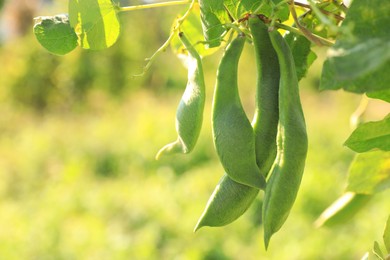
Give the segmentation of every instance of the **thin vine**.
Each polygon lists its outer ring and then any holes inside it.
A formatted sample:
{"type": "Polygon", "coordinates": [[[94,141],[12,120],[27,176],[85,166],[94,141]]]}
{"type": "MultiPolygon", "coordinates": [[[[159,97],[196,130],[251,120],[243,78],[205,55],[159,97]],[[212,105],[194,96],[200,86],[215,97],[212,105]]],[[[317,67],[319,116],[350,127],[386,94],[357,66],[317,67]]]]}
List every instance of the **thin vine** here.
{"type": "MultiPolygon", "coordinates": [[[[175,25],[174,25],[170,34],[168,38],[160,47],[160,48],[155,51],[151,57],[146,59],[147,63],[144,67],[142,73],[133,76],[143,76],[148,70],[151,66],[153,62],[160,53],[165,52],[172,40],[175,35],[179,30],[181,25],[187,18],[190,14],[195,5],[196,0],[192,0],[191,2],[186,1],[187,4],[190,3],[190,5],[186,12],[185,12],[183,16],[177,19],[175,25]]],[[[183,2],[181,1],[175,1],[178,2],[183,2]]]]}

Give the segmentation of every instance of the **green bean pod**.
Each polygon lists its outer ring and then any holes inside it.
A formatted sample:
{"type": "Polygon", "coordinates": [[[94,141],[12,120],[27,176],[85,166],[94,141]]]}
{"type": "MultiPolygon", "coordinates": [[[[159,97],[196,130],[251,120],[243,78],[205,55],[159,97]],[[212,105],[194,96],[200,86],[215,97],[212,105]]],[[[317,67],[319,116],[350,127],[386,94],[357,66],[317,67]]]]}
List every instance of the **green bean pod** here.
{"type": "Polygon", "coordinates": [[[279,103],[279,121],[277,141],[277,157],[271,170],[272,174],[269,180],[265,191],[263,207],[264,239],[266,248],[268,247],[271,236],[280,229],[286,220],[297,196],[304,169],[308,146],[308,142],[304,117],[300,101],[298,83],[294,61],[291,51],[284,38],[275,30],[270,33],[271,42],[277,54],[279,62],[280,68],[279,103]]]}
{"type": "Polygon", "coordinates": [[[205,87],[203,71],[201,58],[195,49],[183,33],[179,33],[179,36],[188,53],[188,80],[185,91],[178,106],[176,116],[176,130],[178,134],[178,137],[176,141],[166,145],[157,153],[156,158],[157,160],[163,155],[178,153],[188,153],[192,151],[198,139],[201,130],[203,119],[203,114],[205,102],[205,87]]]}
{"type": "Polygon", "coordinates": [[[241,103],[238,91],[238,64],[245,42],[245,37],[239,35],[227,47],[219,65],[217,76],[212,109],[212,126],[214,145],[222,165],[231,179],[239,183],[260,189],[264,189],[265,185],[265,178],[260,172],[256,164],[255,143],[254,133],[251,124],[246,115],[241,103]]]}
{"type": "Polygon", "coordinates": [[[278,104],[279,82],[280,75],[278,57],[273,47],[269,36],[268,27],[257,17],[249,18],[249,27],[252,35],[255,52],[255,57],[257,68],[257,83],[255,115],[252,123],[255,136],[256,160],[261,173],[266,177],[271,169],[277,153],[276,139],[278,126],[279,113],[278,104]]]}
{"type": "Polygon", "coordinates": [[[195,227],[194,231],[196,231],[202,227],[205,226],[217,227],[227,225],[243,215],[253,202],[259,192],[259,189],[250,187],[233,181],[226,173],[217,185],[214,191],[210,197],[204,211],[195,227]]]}
{"type": "MultiPolygon", "coordinates": [[[[276,140],[278,120],[278,105],[279,73],[279,66],[278,59],[270,40],[268,32],[268,28],[258,17],[249,19],[249,25],[253,38],[257,68],[257,76],[256,109],[253,122],[255,138],[256,158],[261,173],[266,176],[271,167],[276,156],[276,140]]],[[[210,198],[203,213],[195,227],[195,231],[204,226],[223,226],[232,222],[244,214],[253,202],[259,192],[258,188],[253,188],[233,181],[226,173],[221,179],[210,198]]]]}

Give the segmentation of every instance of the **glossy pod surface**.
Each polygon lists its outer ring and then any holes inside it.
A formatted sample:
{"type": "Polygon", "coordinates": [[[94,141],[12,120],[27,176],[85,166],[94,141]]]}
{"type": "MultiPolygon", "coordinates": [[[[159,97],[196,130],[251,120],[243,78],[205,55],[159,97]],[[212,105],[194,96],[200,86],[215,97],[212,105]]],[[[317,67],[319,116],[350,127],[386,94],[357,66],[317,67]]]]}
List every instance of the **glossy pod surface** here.
{"type": "Polygon", "coordinates": [[[255,138],[256,160],[261,173],[266,177],[270,170],[275,159],[277,151],[276,142],[277,130],[279,115],[278,103],[279,83],[280,75],[278,57],[273,47],[269,36],[268,27],[257,17],[249,18],[249,27],[252,34],[257,68],[256,104],[254,118],[252,123],[254,130],[255,138]]]}
{"type": "Polygon", "coordinates": [[[241,103],[238,91],[238,64],[245,42],[245,37],[239,35],[227,47],[218,67],[215,91],[214,95],[212,113],[212,127],[214,144],[221,163],[226,172],[230,178],[239,183],[260,189],[264,189],[265,185],[265,180],[256,164],[255,143],[253,128],[245,113],[241,103]]]}
{"type": "Polygon", "coordinates": [[[204,226],[208,226],[215,227],[227,225],[235,220],[245,213],[256,197],[260,189],[253,188],[233,181],[229,176],[225,174],[217,185],[207,204],[203,213],[193,231],[195,231],[204,226]]]}
{"type": "Polygon", "coordinates": [[[271,176],[267,184],[264,199],[263,210],[264,232],[264,240],[267,248],[272,235],[279,230],[287,218],[296,198],[303,174],[307,152],[308,145],[306,129],[304,117],[300,101],[298,82],[293,58],[289,47],[283,37],[275,30],[270,33],[271,42],[277,54],[280,66],[279,105],[279,122],[277,142],[277,158],[271,170],[271,176]]]}
{"type": "MultiPolygon", "coordinates": [[[[264,176],[268,173],[276,156],[276,139],[278,119],[278,105],[279,73],[279,66],[277,57],[270,40],[268,32],[268,27],[260,20],[256,17],[249,20],[249,25],[253,38],[253,42],[258,76],[256,90],[256,109],[253,122],[255,138],[256,159],[261,172],[264,176]]],[[[221,179],[210,198],[203,213],[195,227],[195,231],[204,226],[209,226],[214,227],[227,225],[242,216],[253,202],[259,192],[257,188],[250,187],[233,181],[226,173],[221,179]]]]}
{"type": "Polygon", "coordinates": [[[163,155],[178,153],[188,153],[192,151],[198,139],[201,130],[203,119],[203,114],[205,102],[205,87],[202,64],[201,58],[197,52],[182,32],[179,36],[188,53],[187,66],[188,64],[188,79],[185,91],[178,106],[176,116],[176,130],[178,134],[178,138],[175,142],[168,144],[161,149],[156,156],[157,160],[163,155]]]}

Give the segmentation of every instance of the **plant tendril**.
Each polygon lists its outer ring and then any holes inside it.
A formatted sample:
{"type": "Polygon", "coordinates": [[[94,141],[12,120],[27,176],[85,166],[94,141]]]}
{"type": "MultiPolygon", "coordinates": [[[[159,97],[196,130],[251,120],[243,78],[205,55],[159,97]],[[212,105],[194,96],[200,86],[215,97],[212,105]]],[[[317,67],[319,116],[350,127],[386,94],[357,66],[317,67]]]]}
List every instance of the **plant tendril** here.
{"type": "MultiPolygon", "coordinates": [[[[184,22],[191,12],[195,4],[196,0],[192,0],[192,1],[189,7],[183,16],[177,19],[176,22],[175,26],[173,27],[171,32],[167,40],[160,47],[160,48],[155,51],[151,57],[146,59],[147,63],[144,67],[142,73],[135,75],[133,75],[137,77],[140,76],[144,76],[146,72],[147,72],[158,55],[162,53],[163,52],[165,52],[176,33],[178,32],[182,23],[184,22]]],[[[187,0],[186,3],[190,3],[187,0]]],[[[176,2],[180,2],[182,1],[178,1],[176,2]]]]}

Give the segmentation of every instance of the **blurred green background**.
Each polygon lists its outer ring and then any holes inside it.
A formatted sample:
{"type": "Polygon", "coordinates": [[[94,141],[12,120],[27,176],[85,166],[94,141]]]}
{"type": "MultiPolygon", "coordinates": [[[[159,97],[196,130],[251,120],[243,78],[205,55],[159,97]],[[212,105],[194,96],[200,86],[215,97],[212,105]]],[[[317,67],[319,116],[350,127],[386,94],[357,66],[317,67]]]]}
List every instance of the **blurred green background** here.
{"type": "MultiPolygon", "coordinates": [[[[140,11],[119,15],[122,22],[122,34],[116,46],[104,51],[94,52],[79,49],[64,57],[53,56],[40,47],[32,33],[32,17],[40,15],[51,15],[66,11],[66,1],[6,0],[1,13],[0,78],[0,259],[250,259],[358,259],[371,248],[374,240],[380,240],[390,207],[388,202],[389,192],[380,193],[355,217],[340,227],[315,229],[312,224],[322,211],[342,194],[346,184],[347,172],[354,153],[341,145],[351,132],[349,118],[360,102],[360,96],[341,92],[318,92],[321,65],[326,50],[317,48],[318,59],[301,85],[302,101],[307,123],[310,145],[304,178],[296,203],[286,224],[273,238],[268,252],[264,251],[260,213],[261,203],[260,197],[246,214],[236,222],[223,228],[204,228],[196,233],[191,232],[223,171],[213,149],[210,126],[210,108],[216,69],[221,51],[204,60],[208,94],[204,125],[199,142],[193,153],[155,161],[154,157],[159,148],[176,138],[174,123],[176,107],[186,83],[186,72],[176,57],[169,51],[161,55],[144,77],[131,77],[141,72],[144,62],[167,38],[172,20],[186,7],[174,7],[140,11]]],[[[242,99],[249,116],[253,115],[255,71],[251,46],[247,45],[240,64],[240,83],[242,99]]],[[[390,107],[378,101],[372,101],[365,116],[367,120],[379,120],[390,107]]]]}

